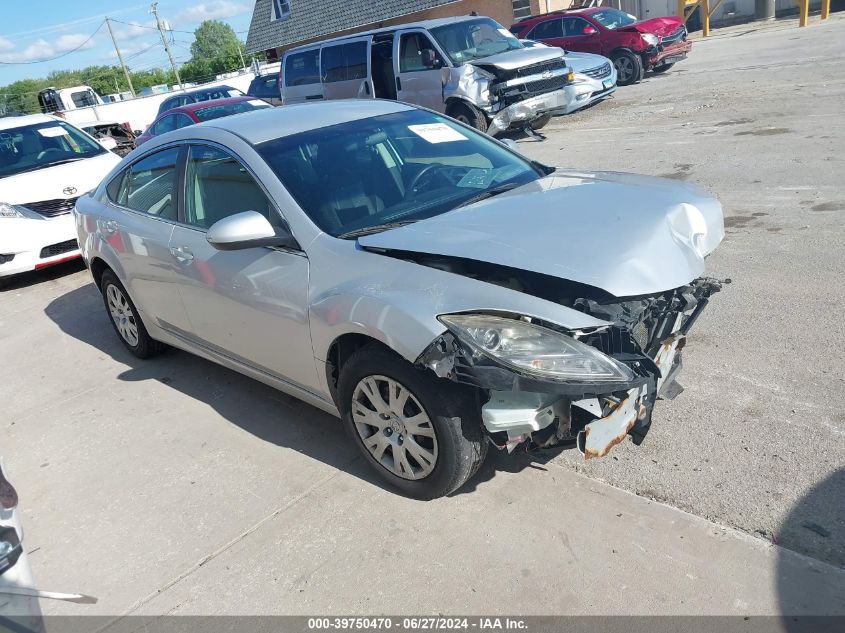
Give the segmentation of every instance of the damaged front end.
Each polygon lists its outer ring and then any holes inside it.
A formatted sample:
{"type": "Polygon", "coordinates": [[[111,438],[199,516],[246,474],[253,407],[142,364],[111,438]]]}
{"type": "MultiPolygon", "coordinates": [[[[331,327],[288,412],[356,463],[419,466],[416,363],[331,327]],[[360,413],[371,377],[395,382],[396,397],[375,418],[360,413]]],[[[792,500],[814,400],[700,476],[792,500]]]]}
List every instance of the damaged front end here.
{"type": "Polygon", "coordinates": [[[629,435],[638,446],[650,428],[653,407],[658,397],[673,398],[683,390],[676,381],[687,334],[711,298],[726,282],[702,277],[680,288],[644,297],[619,299],[597,289],[581,286],[578,294],[555,298],[557,302],[590,315],[608,324],[586,330],[573,331],[517,314],[479,314],[443,315],[440,320],[449,328],[418,357],[417,364],[430,369],[441,377],[478,388],[485,395],[480,414],[492,442],[501,449],[511,450],[521,443],[533,448],[576,445],[586,458],[602,457],[629,435]]]}
{"type": "Polygon", "coordinates": [[[488,119],[488,134],[494,136],[507,130],[524,128],[539,118],[556,111],[564,112],[577,99],[571,86],[575,76],[562,55],[554,58],[516,68],[503,68],[495,64],[476,62],[443,69],[443,98],[447,104],[457,101],[464,101],[472,104],[484,112],[488,119]]]}

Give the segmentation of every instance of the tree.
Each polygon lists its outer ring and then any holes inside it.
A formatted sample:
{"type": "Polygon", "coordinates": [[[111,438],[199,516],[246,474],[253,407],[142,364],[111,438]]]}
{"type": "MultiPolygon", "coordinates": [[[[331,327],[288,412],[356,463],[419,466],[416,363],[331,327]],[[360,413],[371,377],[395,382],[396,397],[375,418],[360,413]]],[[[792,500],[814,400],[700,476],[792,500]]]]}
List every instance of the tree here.
{"type": "Polygon", "coordinates": [[[234,68],[240,65],[240,43],[232,27],[218,20],[205,20],[195,31],[195,40],[191,45],[190,49],[192,56],[192,61],[203,59],[231,59],[235,64],[228,67],[234,68]]]}

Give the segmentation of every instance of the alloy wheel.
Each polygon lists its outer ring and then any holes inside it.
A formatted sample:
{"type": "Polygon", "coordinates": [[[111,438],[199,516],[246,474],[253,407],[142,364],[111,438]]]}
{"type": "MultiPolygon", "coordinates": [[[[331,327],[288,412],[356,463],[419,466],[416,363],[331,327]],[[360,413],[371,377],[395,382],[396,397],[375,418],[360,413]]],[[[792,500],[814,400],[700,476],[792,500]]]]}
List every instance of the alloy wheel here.
{"type": "Polygon", "coordinates": [[[134,313],[128,301],[121,290],[114,285],[109,285],[106,291],[107,301],[110,315],[119,333],[126,343],[133,347],[139,344],[138,327],[134,313]]]}
{"type": "Polygon", "coordinates": [[[393,474],[404,479],[413,480],[421,479],[431,474],[437,462],[438,444],[434,428],[426,412],[415,396],[403,385],[394,379],[380,375],[370,375],[360,380],[354,389],[351,406],[352,418],[356,429],[364,445],[375,460],[393,474]]]}
{"type": "Polygon", "coordinates": [[[627,57],[623,56],[615,59],[614,62],[618,75],[617,82],[624,82],[630,80],[634,73],[633,62],[627,57]]]}

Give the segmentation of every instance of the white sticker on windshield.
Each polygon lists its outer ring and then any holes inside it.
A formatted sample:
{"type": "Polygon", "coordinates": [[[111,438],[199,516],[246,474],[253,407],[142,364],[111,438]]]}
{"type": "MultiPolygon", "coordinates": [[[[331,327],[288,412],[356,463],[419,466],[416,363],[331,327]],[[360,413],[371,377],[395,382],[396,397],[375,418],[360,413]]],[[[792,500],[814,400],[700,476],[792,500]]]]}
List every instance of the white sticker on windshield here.
{"type": "Polygon", "coordinates": [[[36,130],[43,136],[46,137],[55,137],[64,136],[68,134],[66,130],[61,127],[57,126],[42,128],[36,130]]]}
{"type": "Polygon", "coordinates": [[[515,35],[506,29],[504,28],[501,28],[497,29],[500,34],[507,38],[515,38],[515,35]]]}
{"type": "Polygon", "coordinates": [[[408,129],[430,143],[434,144],[438,143],[467,140],[467,137],[444,123],[427,124],[409,125],[408,129]]]}

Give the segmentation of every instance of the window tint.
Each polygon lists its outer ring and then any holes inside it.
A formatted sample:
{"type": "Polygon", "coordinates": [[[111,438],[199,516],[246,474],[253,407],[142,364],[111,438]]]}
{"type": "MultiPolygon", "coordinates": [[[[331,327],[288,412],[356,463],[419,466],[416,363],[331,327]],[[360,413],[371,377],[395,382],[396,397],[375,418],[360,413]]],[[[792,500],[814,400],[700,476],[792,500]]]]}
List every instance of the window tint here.
{"type": "MultiPolygon", "coordinates": [[[[128,208],[171,220],[176,220],[176,165],[179,148],[170,148],[144,158],[128,167],[122,180],[115,202],[128,208]]],[[[109,186],[109,194],[112,195],[112,182],[109,186]]]]}
{"type": "Polygon", "coordinates": [[[568,37],[575,36],[580,36],[584,35],[583,29],[591,25],[585,19],[581,18],[569,17],[571,18],[563,18],[563,24],[564,36],[568,37]]]}
{"type": "Polygon", "coordinates": [[[321,63],[322,80],[326,83],[367,78],[367,42],[353,42],[346,44],[322,48],[321,63]]]}
{"type": "Polygon", "coordinates": [[[538,24],[531,33],[531,39],[544,39],[559,38],[563,37],[563,32],[560,18],[558,19],[544,21],[538,24]]]}
{"type": "Polygon", "coordinates": [[[168,115],[161,118],[155,125],[153,129],[153,135],[159,135],[176,129],[176,115],[168,115]]]}
{"type": "MultiPolygon", "coordinates": [[[[400,45],[400,72],[411,72],[427,70],[431,70],[431,68],[425,66],[422,57],[422,51],[426,49],[436,50],[430,39],[425,35],[421,33],[410,33],[401,36],[400,45]]],[[[439,55],[436,55],[436,59],[439,59],[439,55]]]]}
{"type": "Polygon", "coordinates": [[[286,86],[297,86],[302,85],[315,84],[320,82],[319,58],[319,49],[315,49],[300,53],[289,55],[285,61],[284,76],[286,86]]]}
{"type": "Polygon", "coordinates": [[[259,186],[245,168],[236,160],[228,154],[218,149],[206,146],[192,146],[189,152],[186,176],[186,195],[185,220],[188,224],[206,229],[219,220],[234,214],[249,210],[259,212],[277,225],[269,201],[259,186]]]}

